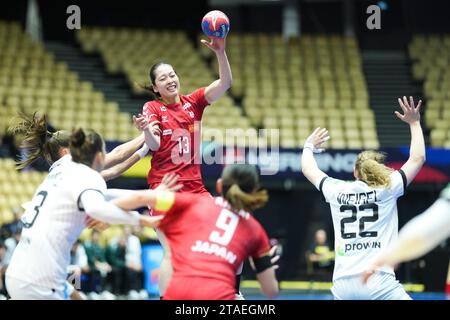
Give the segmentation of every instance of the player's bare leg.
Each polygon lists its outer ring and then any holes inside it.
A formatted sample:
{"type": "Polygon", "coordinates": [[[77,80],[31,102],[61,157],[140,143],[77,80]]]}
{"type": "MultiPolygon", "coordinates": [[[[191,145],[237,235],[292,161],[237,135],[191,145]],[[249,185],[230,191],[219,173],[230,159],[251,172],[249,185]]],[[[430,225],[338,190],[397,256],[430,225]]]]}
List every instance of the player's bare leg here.
{"type": "Polygon", "coordinates": [[[450,295],[450,262],[449,260],[449,265],[448,270],[446,284],[446,289],[445,291],[447,295],[450,295]]]}
{"type": "Polygon", "coordinates": [[[75,290],[71,293],[70,298],[72,300],[85,300],[85,299],[80,293],[78,290],[75,290]]]}
{"type": "Polygon", "coordinates": [[[156,228],[156,233],[163,249],[163,257],[162,261],[160,265],[160,270],[159,274],[158,283],[160,294],[163,297],[168,285],[172,275],[173,270],[171,263],[171,253],[169,245],[167,240],[164,234],[156,228]]]}
{"type": "Polygon", "coordinates": [[[241,276],[243,269],[243,262],[240,267],[238,269],[236,273],[236,292],[235,299],[238,300],[245,300],[244,296],[243,295],[240,291],[240,284],[241,276]]]}

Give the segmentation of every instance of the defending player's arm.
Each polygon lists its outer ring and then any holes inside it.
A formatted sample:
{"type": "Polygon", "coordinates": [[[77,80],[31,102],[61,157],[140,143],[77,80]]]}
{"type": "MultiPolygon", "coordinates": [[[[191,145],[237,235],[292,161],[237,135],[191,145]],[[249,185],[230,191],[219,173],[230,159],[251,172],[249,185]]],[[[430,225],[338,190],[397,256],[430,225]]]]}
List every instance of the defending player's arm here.
{"type": "Polygon", "coordinates": [[[155,151],[159,150],[160,146],[161,129],[160,129],[159,125],[159,121],[154,121],[150,123],[149,123],[148,127],[143,131],[144,135],[145,143],[149,146],[150,150],[155,151]]]}
{"type": "Polygon", "coordinates": [[[104,168],[107,169],[119,163],[124,161],[128,158],[133,155],[133,154],[144,142],[144,134],[140,134],[139,136],[127,142],[120,145],[115,148],[110,152],[105,155],[105,163],[104,168]]]}
{"type": "Polygon", "coordinates": [[[450,236],[450,198],[440,197],[434,204],[423,213],[413,219],[404,226],[399,233],[399,236],[396,242],[390,246],[383,252],[380,255],[364,275],[362,281],[367,282],[368,278],[379,268],[384,265],[389,265],[393,266],[399,263],[411,260],[419,257],[430,251],[440,243],[450,236]]]}
{"type": "Polygon", "coordinates": [[[148,206],[152,208],[157,211],[164,212],[171,210],[175,202],[175,193],[170,191],[160,191],[156,190],[142,190],[136,191],[129,195],[125,197],[121,197],[111,201],[115,205],[125,210],[131,210],[135,208],[144,207],[148,206]]]}
{"type": "MultiPolygon", "coordinates": [[[[279,287],[278,282],[276,278],[275,271],[279,266],[276,264],[280,257],[276,253],[277,246],[274,246],[269,250],[261,254],[257,254],[257,255],[249,259],[251,267],[256,273],[256,277],[260,285],[262,293],[267,296],[271,298],[276,296],[279,292],[279,287]]],[[[269,242],[267,236],[261,226],[259,230],[260,238],[260,248],[269,248],[269,242]]]]}
{"type": "Polygon", "coordinates": [[[101,176],[106,180],[104,181],[108,181],[117,177],[127,170],[131,167],[141,159],[148,154],[149,150],[149,148],[145,143],[140,149],[136,151],[133,155],[124,161],[114,166],[104,170],[100,172],[101,176]]]}
{"type": "Polygon", "coordinates": [[[321,170],[320,170],[314,157],[313,153],[318,153],[323,151],[323,149],[319,149],[321,145],[325,142],[330,139],[327,129],[323,128],[316,128],[312,134],[308,137],[304,145],[302,156],[301,160],[302,172],[308,180],[312,183],[319,189],[319,185],[322,179],[328,176],[321,170]]]}
{"type": "Polygon", "coordinates": [[[155,209],[155,210],[165,212],[171,210],[175,203],[175,192],[179,190],[183,185],[178,184],[178,175],[171,173],[164,176],[159,186],[153,190],[141,190],[137,191],[114,189],[109,189],[106,195],[110,198],[115,198],[111,202],[117,206],[125,210],[131,210],[136,208],[149,206],[155,209]]]}
{"type": "Polygon", "coordinates": [[[119,224],[142,225],[150,227],[156,227],[159,223],[160,218],[156,217],[150,217],[141,215],[137,212],[127,212],[110,202],[106,201],[104,195],[99,190],[91,189],[87,189],[80,194],[78,202],[79,208],[82,209],[94,219],[112,224],[119,224]]]}
{"type": "MultiPolygon", "coordinates": [[[[136,190],[116,189],[108,189],[104,192],[104,196],[106,200],[107,201],[111,201],[111,200],[123,197],[128,197],[132,195],[136,192],[136,190]]],[[[86,228],[93,229],[97,230],[97,231],[101,232],[109,228],[110,224],[97,220],[93,218],[88,214],[86,218],[85,224],[86,228]]]]}
{"type": "Polygon", "coordinates": [[[151,105],[145,104],[143,110],[143,114],[139,114],[138,117],[133,115],[133,121],[137,129],[143,132],[144,136],[144,141],[149,147],[151,151],[157,151],[160,147],[160,138],[161,134],[160,123],[158,119],[158,115],[154,111],[151,105]]]}
{"type": "Polygon", "coordinates": [[[225,50],[225,39],[213,38],[210,43],[205,40],[201,40],[202,43],[215,52],[218,61],[219,67],[219,78],[210,84],[205,90],[205,98],[210,104],[217,100],[231,87],[232,81],[232,74],[231,69],[225,50]]]}
{"type": "Polygon", "coordinates": [[[424,138],[420,122],[420,109],[422,101],[420,100],[416,108],[412,96],[409,102],[404,95],[403,100],[399,98],[398,101],[403,111],[403,115],[396,111],[395,112],[396,116],[403,121],[409,124],[411,133],[410,154],[408,159],[401,169],[405,174],[407,181],[407,186],[411,183],[424,164],[426,158],[424,138]]]}
{"type": "Polygon", "coordinates": [[[394,265],[401,262],[411,260],[421,256],[435,247],[441,242],[445,240],[450,234],[450,200],[438,199],[434,204],[423,213],[413,219],[405,225],[399,233],[399,237],[396,243],[382,255],[380,261],[390,265],[394,265]]]}
{"type": "Polygon", "coordinates": [[[262,293],[267,297],[272,298],[278,295],[279,289],[278,282],[276,278],[275,271],[278,267],[278,265],[275,265],[271,260],[273,259],[269,252],[268,254],[262,256],[258,258],[254,258],[250,260],[253,268],[256,273],[256,277],[260,285],[262,293]]]}

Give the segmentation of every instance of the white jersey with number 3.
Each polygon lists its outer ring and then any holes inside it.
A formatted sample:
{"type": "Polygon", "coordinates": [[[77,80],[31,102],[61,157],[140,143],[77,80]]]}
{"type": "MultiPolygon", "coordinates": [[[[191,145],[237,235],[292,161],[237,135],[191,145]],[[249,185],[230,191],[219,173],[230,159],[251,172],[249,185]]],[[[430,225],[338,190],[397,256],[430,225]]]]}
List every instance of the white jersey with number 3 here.
{"type": "Polygon", "coordinates": [[[70,157],[64,157],[53,165],[48,175],[37,189],[32,201],[27,207],[22,219],[24,225],[20,241],[14,252],[9,266],[6,273],[7,277],[15,278],[27,282],[59,291],[63,291],[67,276],[67,270],[70,260],[70,250],[73,244],[79,236],[83,228],[86,215],[79,207],[79,200],[82,193],[86,190],[97,190],[104,194],[106,190],[106,184],[100,174],[87,166],[72,162],[70,157]]]}
{"type": "MultiPolygon", "coordinates": [[[[391,186],[387,188],[372,188],[362,181],[349,182],[328,177],[324,177],[317,188],[322,192],[326,200],[330,205],[335,233],[335,265],[333,279],[359,274],[364,272],[371,264],[381,250],[385,248],[398,237],[398,224],[397,199],[404,194],[406,183],[406,177],[402,170],[391,172],[391,186]]],[[[393,268],[384,267],[379,270],[394,274],[393,268]]]]}

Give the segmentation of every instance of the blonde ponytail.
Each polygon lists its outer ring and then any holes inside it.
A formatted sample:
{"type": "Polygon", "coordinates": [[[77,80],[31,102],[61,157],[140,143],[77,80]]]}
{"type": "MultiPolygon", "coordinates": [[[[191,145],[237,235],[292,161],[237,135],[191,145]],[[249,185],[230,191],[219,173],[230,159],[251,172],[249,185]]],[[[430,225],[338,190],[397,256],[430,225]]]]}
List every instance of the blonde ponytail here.
{"type": "Polygon", "coordinates": [[[247,193],[241,190],[238,184],[233,184],[226,193],[225,198],[230,204],[234,210],[240,210],[242,209],[246,211],[252,211],[259,208],[264,206],[268,200],[268,194],[266,190],[262,190],[250,193],[247,193]]]}
{"type": "Polygon", "coordinates": [[[393,171],[394,170],[384,165],[384,161],[386,157],[383,153],[375,151],[364,151],[358,155],[356,163],[356,167],[359,179],[365,182],[368,186],[373,187],[380,187],[389,188],[391,184],[390,176],[393,171]]]}

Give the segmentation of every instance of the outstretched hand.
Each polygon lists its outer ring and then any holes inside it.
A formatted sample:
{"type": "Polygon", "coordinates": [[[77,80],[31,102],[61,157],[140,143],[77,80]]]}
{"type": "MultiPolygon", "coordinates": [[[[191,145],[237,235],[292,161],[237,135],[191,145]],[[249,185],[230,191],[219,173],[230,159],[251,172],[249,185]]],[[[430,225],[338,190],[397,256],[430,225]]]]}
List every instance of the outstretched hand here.
{"type": "Polygon", "coordinates": [[[397,111],[395,111],[395,115],[400,119],[405,122],[409,124],[411,124],[415,122],[420,122],[420,109],[422,101],[420,99],[417,105],[417,107],[414,106],[414,101],[412,96],[410,96],[409,100],[409,104],[406,96],[403,96],[403,100],[399,98],[398,99],[399,104],[403,111],[403,115],[397,111]]]}
{"type": "Polygon", "coordinates": [[[210,42],[209,42],[206,40],[202,39],[201,42],[202,43],[210,49],[214,51],[216,53],[223,52],[225,51],[226,43],[225,38],[210,38],[210,42]]]}
{"type": "Polygon", "coordinates": [[[136,128],[140,131],[144,131],[148,126],[147,120],[145,118],[142,114],[140,114],[136,117],[134,114],[132,118],[136,128]]]}
{"type": "Polygon", "coordinates": [[[375,274],[376,270],[380,268],[381,267],[377,264],[372,264],[362,275],[362,281],[365,286],[368,282],[368,281],[373,274],[375,274]]]}
{"type": "Polygon", "coordinates": [[[309,146],[307,145],[312,145],[312,151],[315,153],[319,153],[324,151],[324,149],[319,147],[321,147],[323,143],[324,143],[331,138],[330,137],[327,129],[318,127],[313,132],[310,136],[306,139],[304,148],[309,146]]]}
{"type": "Polygon", "coordinates": [[[85,224],[86,228],[90,229],[94,229],[100,232],[104,231],[105,230],[110,226],[109,224],[95,219],[87,215],[85,219],[85,224]]]}
{"type": "Polygon", "coordinates": [[[271,259],[272,268],[275,270],[279,268],[278,264],[276,264],[280,258],[280,255],[277,254],[277,250],[278,246],[276,245],[274,245],[269,252],[269,254],[272,258],[271,259]]]}
{"type": "MultiPolygon", "coordinates": [[[[270,250],[268,255],[272,258],[270,259],[271,263],[271,267],[266,270],[272,269],[275,270],[279,268],[279,266],[280,265],[276,264],[280,258],[280,255],[276,254],[278,246],[276,245],[274,245],[270,250]]],[[[256,271],[256,268],[254,262],[252,258],[249,258],[249,262],[252,269],[256,271]]]]}
{"type": "Polygon", "coordinates": [[[142,226],[154,228],[158,227],[161,221],[164,217],[164,215],[155,216],[151,216],[141,215],[139,218],[139,224],[142,226]]]}
{"type": "Polygon", "coordinates": [[[179,176],[173,173],[169,173],[165,175],[164,176],[159,186],[154,189],[156,191],[166,191],[175,192],[181,189],[184,186],[181,184],[177,184],[179,176]]]}
{"type": "Polygon", "coordinates": [[[139,114],[137,118],[134,114],[133,117],[133,121],[135,125],[136,128],[140,131],[145,131],[149,127],[153,135],[161,136],[160,122],[157,120],[151,121],[153,122],[148,123],[146,119],[143,115],[139,114]]]}

